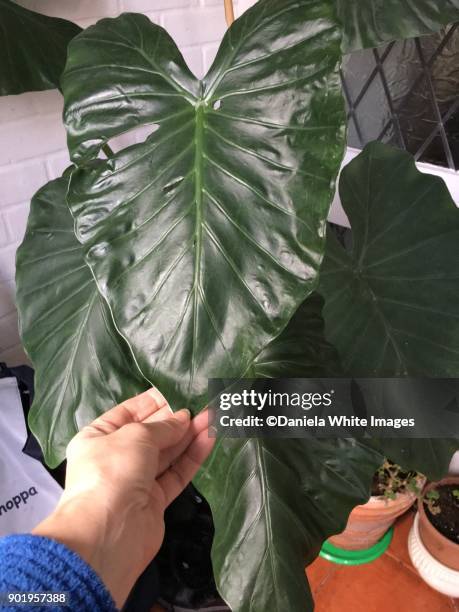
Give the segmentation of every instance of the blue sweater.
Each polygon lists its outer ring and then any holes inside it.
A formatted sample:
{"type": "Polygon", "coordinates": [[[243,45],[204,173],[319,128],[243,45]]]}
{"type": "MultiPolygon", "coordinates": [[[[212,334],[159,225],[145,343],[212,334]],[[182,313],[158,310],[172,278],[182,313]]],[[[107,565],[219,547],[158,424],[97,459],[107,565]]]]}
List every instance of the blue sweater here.
{"type": "Polygon", "coordinates": [[[99,577],[93,569],[75,553],[62,544],[47,538],[28,535],[12,535],[0,539],[0,594],[15,592],[67,592],[71,603],[67,606],[58,605],[12,606],[0,604],[0,611],[22,612],[20,610],[29,610],[35,612],[116,612],[116,608],[111,596],[99,577]]]}

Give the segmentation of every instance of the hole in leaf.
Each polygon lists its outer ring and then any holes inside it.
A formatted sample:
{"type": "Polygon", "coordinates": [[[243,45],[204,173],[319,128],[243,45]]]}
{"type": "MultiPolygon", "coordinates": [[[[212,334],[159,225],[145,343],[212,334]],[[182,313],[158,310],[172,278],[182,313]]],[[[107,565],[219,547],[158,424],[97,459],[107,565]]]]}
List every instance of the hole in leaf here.
{"type": "MultiPolygon", "coordinates": [[[[106,144],[113,153],[117,153],[122,150],[130,146],[144,142],[155,132],[159,129],[159,124],[148,124],[134,127],[121,134],[110,139],[106,144]]],[[[103,157],[107,157],[107,150],[102,152],[103,157]]]]}
{"type": "Polygon", "coordinates": [[[221,108],[221,100],[218,100],[214,102],[213,107],[214,110],[217,110],[221,108]]]}

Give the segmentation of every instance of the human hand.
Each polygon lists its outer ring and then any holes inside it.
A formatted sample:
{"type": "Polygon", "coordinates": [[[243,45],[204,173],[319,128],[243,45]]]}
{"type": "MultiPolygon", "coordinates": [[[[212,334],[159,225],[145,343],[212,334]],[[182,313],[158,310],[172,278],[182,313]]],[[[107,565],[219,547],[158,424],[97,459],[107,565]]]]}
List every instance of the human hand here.
{"type": "Polygon", "coordinates": [[[215,440],[208,437],[208,417],[204,411],[192,420],[187,409],[173,413],[162,395],[153,388],[113,408],[84,428],[72,439],[67,449],[67,469],[65,490],[55,511],[34,529],[33,534],[49,537],[63,543],[76,552],[94,568],[113,596],[120,608],[138,577],[158,551],[164,536],[164,510],[188,484],[210,452],[215,440]]]}

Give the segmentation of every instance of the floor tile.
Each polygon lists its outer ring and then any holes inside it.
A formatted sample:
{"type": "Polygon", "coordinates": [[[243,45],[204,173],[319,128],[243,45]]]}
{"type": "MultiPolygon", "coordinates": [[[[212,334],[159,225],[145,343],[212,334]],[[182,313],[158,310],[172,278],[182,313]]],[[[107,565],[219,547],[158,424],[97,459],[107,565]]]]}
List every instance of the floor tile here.
{"type": "MultiPolygon", "coordinates": [[[[315,612],[459,612],[459,600],[454,601],[433,590],[424,583],[411,564],[408,552],[407,543],[408,534],[414,517],[414,512],[409,512],[397,521],[391,545],[384,555],[374,562],[359,566],[347,567],[331,563],[319,557],[307,568],[306,572],[316,604],[315,612]]],[[[154,607],[151,612],[162,612],[162,607],[154,607]]]]}

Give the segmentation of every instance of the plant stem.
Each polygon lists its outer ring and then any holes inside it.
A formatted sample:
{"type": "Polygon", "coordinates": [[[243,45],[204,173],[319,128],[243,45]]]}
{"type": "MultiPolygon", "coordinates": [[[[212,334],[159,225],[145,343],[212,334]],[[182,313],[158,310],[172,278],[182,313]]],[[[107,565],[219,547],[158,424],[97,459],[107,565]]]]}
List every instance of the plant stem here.
{"type": "Polygon", "coordinates": [[[234,15],[233,0],[224,0],[225,14],[225,15],[226,20],[228,28],[233,23],[234,19],[234,15]]]}
{"type": "Polygon", "coordinates": [[[110,158],[114,156],[114,152],[113,151],[108,144],[106,144],[102,146],[102,150],[105,154],[107,158],[110,158]]]}

